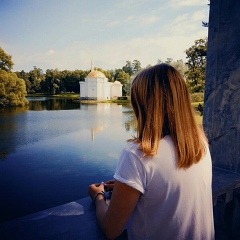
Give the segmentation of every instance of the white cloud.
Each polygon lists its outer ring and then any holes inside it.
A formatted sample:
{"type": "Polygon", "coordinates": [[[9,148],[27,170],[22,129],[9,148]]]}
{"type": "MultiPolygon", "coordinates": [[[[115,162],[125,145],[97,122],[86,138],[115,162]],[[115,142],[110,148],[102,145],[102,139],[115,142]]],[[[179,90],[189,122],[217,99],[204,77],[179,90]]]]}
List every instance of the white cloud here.
{"type": "MultiPolygon", "coordinates": [[[[118,11],[105,16],[102,21],[105,23],[101,25],[98,20],[91,19],[89,25],[84,25],[84,29],[79,27],[78,31],[75,31],[71,38],[63,38],[61,44],[54,45],[54,50],[49,48],[47,52],[45,45],[43,50],[39,48],[32,48],[33,52],[29,53],[26,49],[18,47],[22,53],[14,53],[14,59],[16,70],[22,69],[29,71],[34,65],[44,70],[57,68],[60,70],[71,70],[80,69],[85,70],[90,69],[90,63],[92,56],[96,66],[105,69],[103,70],[120,68],[125,65],[127,60],[133,61],[137,59],[141,62],[143,67],[149,64],[154,65],[160,58],[163,62],[168,58],[173,58],[174,60],[185,59],[185,50],[194,44],[194,40],[207,37],[207,29],[201,26],[201,21],[205,21],[208,10],[208,6],[204,7],[206,14],[204,14],[203,7],[191,8],[184,7],[192,5],[200,6],[209,2],[206,0],[169,0],[169,3],[183,7],[180,9],[172,8],[168,5],[164,4],[160,4],[162,9],[157,13],[156,10],[160,7],[146,10],[144,9],[139,13],[130,9],[128,4],[128,10],[123,14],[118,11]],[[93,29],[91,23],[94,23],[94,28],[99,30],[96,35],[92,35],[93,29]],[[71,42],[73,39],[81,39],[81,41],[71,42]],[[161,21],[161,24],[153,24],[161,21]],[[118,31],[116,35],[114,31],[118,31]],[[78,35],[77,32],[82,33],[78,35]]],[[[140,0],[141,4],[133,0],[131,4],[141,5],[144,2],[140,0]]],[[[122,1],[127,4],[128,1],[122,1]]]]}
{"type": "Polygon", "coordinates": [[[205,5],[209,3],[207,0],[171,0],[170,3],[172,7],[190,6],[196,6],[205,5]]]}
{"type": "MultiPolygon", "coordinates": [[[[203,31],[193,35],[189,34],[190,35],[175,35],[163,37],[159,35],[161,34],[148,37],[140,37],[125,41],[116,41],[108,43],[102,45],[100,50],[97,46],[93,46],[87,49],[86,46],[83,47],[84,51],[80,53],[78,63],[79,61],[79,68],[81,69],[83,65],[89,69],[91,57],[93,55],[96,67],[100,67],[104,69],[111,69],[120,68],[125,65],[126,61],[128,60],[132,61],[136,59],[142,63],[142,68],[149,64],[156,64],[158,59],[165,61],[168,57],[177,60],[181,59],[185,60],[186,55],[184,51],[188,48],[193,45],[195,40],[206,36],[206,32],[203,31]]],[[[83,44],[80,43],[74,47],[78,48],[83,44]]],[[[76,49],[73,51],[77,51],[76,49]]]]}
{"type": "Polygon", "coordinates": [[[119,8],[127,8],[131,7],[132,8],[136,7],[145,3],[149,3],[149,0],[136,0],[138,1],[134,0],[120,0],[122,1],[117,1],[116,7],[119,8]]]}
{"type": "Polygon", "coordinates": [[[129,22],[133,20],[134,18],[134,16],[128,16],[125,20],[124,18],[124,22],[129,22]]]}
{"type": "Polygon", "coordinates": [[[151,24],[159,21],[159,18],[155,16],[151,16],[149,17],[144,17],[140,18],[141,23],[146,24],[151,24]]]}
{"type": "Polygon", "coordinates": [[[167,33],[161,31],[158,33],[150,35],[145,35],[127,40],[113,40],[109,42],[101,43],[101,45],[94,43],[82,41],[75,42],[69,45],[62,50],[54,51],[55,54],[37,53],[29,55],[25,52],[15,55],[14,61],[20,65],[23,70],[31,69],[34,65],[44,70],[48,69],[71,70],[79,69],[84,70],[89,70],[91,65],[90,64],[92,56],[96,67],[99,67],[105,70],[120,68],[125,65],[127,60],[132,61],[136,59],[142,63],[142,68],[149,64],[153,65],[156,64],[158,59],[164,61],[168,58],[175,60],[183,59],[184,63],[186,55],[184,51],[193,45],[195,40],[206,37],[207,35],[207,29],[200,27],[198,31],[195,25],[189,21],[184,22],[185,17],[182,17],[184,25],[181,22],[170,25],[167,33]],[[26,67],[30,62],[30,66],[26,67]]]}
{"type": "Polygon", "coordinates": [[[176,22],[181,22],[185,21],[189,19],[189,14],[183,14],[178,16],[177,16],[175,20],[173,21],[176,22]]]}
{"type": "Polygon", "coordinates": [[[147,25],[155,23],[159,21],[159,17],[155,16],[140,16],[142,17],[134,16],[128,16],[128,17],[123,20],[124,21],[116,20],[115,20],[107,24],[107,26],[112,27],[118,26],[122,24],[122,23],[125,24],[133,23],[136,24],[134,23],[140,24],[147,25]]]}
{"type": "Polygon", "coordinates": [[[200,21],[200,22],[205,19],[207,18],[206,13],[206,11],[202,10],[200,11],[196,11],[198,12],[193,13],[192,18],[193,21],[200,21]]]}
{"type": "Polygon", "coordinates": [[[116,26],[120,24],[120,21],[118,20],[114,20],[116,21],[113,21],[107,24],[107,26],[112,27],[116,26]]]}
{"type": "Polygon", "coordinates": [[[47,55],[50,56],[48,55],[52,55],[56,52],[54,50],[50,49],[49,51],[48,49],[47,55]]]}
{"type": "MultiPolygon", "coordinates": [[[[202,10],[201,11],[197,11],[192,13],[191,15],[189,14],[185,14],[177,16],[173,23],[171,25],[171,30],[177,34],[181,34],[185,35],[189,33],[187,32],[194,32],[198,29],[201,29],[202,27],[202,21],[206,20],[207,18],[207,16],[206,11],[202,10]]],[[[206,35],[202,36],[203,37],[207,36],[206,35]]]]}

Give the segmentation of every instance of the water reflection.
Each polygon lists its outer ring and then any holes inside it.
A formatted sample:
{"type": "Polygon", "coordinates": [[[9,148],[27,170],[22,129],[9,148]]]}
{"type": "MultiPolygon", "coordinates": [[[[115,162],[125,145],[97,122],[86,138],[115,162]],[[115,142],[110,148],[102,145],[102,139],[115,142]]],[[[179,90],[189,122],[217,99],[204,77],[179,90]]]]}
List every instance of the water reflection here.
{"type": "Polygon", "coordinates": [[[0,221],[14,218],[76,200],[87,195],[87,186],[93,182],[104,181],[112,178],[121,150],[126,142],[136,131],[136,125],[130,105],[104,104],[100,104],[90,105],[75,103],[66,99],[55,99],[41,98],[30,100],[29,108],[0,112],[0,157],[4,161],[0,161],[0,221]]]}
{"type": "Polygon", "coordinates": [[[136,132],[136,121],[133,115],[132,109],[130,105],[120,105],[107,103],[99,104],[80,104],[68,99],[54,99],[43,97],[39,98],[28,98],[30,105],[24,108],[18,108],[10,110],[0,111],[0,159],[6,159],[10,153],[14,153],[17,147],[52,138],[76,131],[81,128],[85,129],[89,129],[89,135],[91,139],[93,143],[96,135],[116,122],[121,122],[124,126],[126,131],[136,132]],[[70,114],[65,110],[81,110],[81,112],[75,111],[70,114]]]}
{"type": "Polygon", "coordinates": [[[19,129],[23,126],[24,122],[23,117],[26,113],[28,109],[28,107],[21,107],[23,108],[19,108],[8,110],[0,110],[0,159],[4,159],[7,158],[8,154],[12,152],[15,152],[17,143],[19,140],[17,136],[21,137],[18,133],[19,129]]]}
{"type": "Polygon", "coordinates": [[[95,134],[96,133],[103,131],[103,127],[97,127],[95,128],[91,128],[91,134],[93,143],[94,142],[95,134]]]}
{"type": "Polygon", "coordinates": [[[125,123],[125,127],[126,131],[130,131],[130,130],[134,132],[138,131],[137,130],[137,121],[135,117],[133,116],[131,116],[125,123]]]}
{"type": "Polygon", "coordinates": [[[29,110],[41,111],[44,110],[66,110],[79,109],[80,104],[76,101],[73,99],[63,98],[65,99],[57,98],[38,97],[35,98],[33,97],[29,98],[28,97],[29,103],[29,110]]]}

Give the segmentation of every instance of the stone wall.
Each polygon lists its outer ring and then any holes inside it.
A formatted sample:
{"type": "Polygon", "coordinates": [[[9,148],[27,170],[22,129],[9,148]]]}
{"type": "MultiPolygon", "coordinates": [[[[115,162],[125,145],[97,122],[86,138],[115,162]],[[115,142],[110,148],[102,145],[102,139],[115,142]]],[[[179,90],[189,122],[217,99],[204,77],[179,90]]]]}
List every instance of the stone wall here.
{"type": "Polygon", "coordinates": [[[218,167],[238,173],[240,173],[240,0],[211,0],[210,5],[209,31],[208,42],[206,88],[205,95],[204,118],[203,123],[204,129],[209,139],[213,163],[214,167],[218,167]]]}

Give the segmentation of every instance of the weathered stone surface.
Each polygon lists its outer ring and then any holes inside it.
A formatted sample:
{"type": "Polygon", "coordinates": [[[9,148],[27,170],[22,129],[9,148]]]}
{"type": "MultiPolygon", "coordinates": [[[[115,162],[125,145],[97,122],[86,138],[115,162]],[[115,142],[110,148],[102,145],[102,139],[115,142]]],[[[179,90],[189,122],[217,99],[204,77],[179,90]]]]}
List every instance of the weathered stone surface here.
{"type": "Polygon", "coordinates": [[[204,119],[203,121],[204,129],[209,139],[212,157],[214,166],[235,172],[240,173],[240,43],[240,1],[236,0],[211,0],[210,9],[208,48],[207,70],[206,83],[205,100],[204,111],[204,119]]]}
{"type": "MultiPolygon", "coordinates": [[[[0,224],[0,240],[11,240],[15,239],[22,240],[41,240],[45,239],[50,240],[52,239],[57,240],[65,239],[76,240],[82,239],[91,240],[103,240],[107,239],[100,229],[97,223],[95,211],[95,207],[90,198],[90,196],[82,199],[32,214],[24,217],[9,221],[0,224]]],[[[213,192],[214,212],[214,218],[216,233],[216,240],[234,239],[228,236],[239,236],[240,218],[239,211],[240,213],[240,174],[233,173],[222,169],[213,168],[213,183],[212,188],[213,192]],[[225,220],[225,215],[229,215],[227,223],[225,220]],[[227,210],[225,206],[231,206],[227,208],[227,210]]],[[[126,231],[116,240],[127,240],[127,232],[126,231]]],[[[110,195],[107,195],[109,200],[110,195]]]]}
{"type": "Polygon", "coordinates": [[[102,240],[107,239],[101,231],[97,223],[95,215],[95,207],[92,203],[90,197],[82,199],[49,209],[29,215],[25,217],[20,218],[0,224],[0,240],[10,240],[14,239],[25,240],[40,240],[45,239],[49,240],[54,239],[62,240],[69,239],[74,240],[85,239],[94,240],[98,239],[102,240]]]}

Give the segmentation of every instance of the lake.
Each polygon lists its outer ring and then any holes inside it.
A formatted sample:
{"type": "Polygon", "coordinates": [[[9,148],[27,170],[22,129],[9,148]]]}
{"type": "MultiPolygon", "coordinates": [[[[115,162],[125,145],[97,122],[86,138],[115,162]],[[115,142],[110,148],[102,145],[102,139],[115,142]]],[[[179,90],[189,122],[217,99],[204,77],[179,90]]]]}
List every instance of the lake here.
{"type": "Polygon", "coordinates": [[[114,171],[123,146],[126,144],[126,140],[136,133],[136,122],[133,116],[133,111],[129,105],[122,105],[106,103],[98,104],[80,104],[70,99],[66,99],[42,97],[36,97],[34,98],[29,98],[30,103],[28,107],[11,110],[5,110],[0,112],[0,190],[1,194],[0,203],[0,220],[1,222],[26,215],[82,198],[88,196],[87,192],[89,184],[108,180],[113,178],[114,171]]]}

